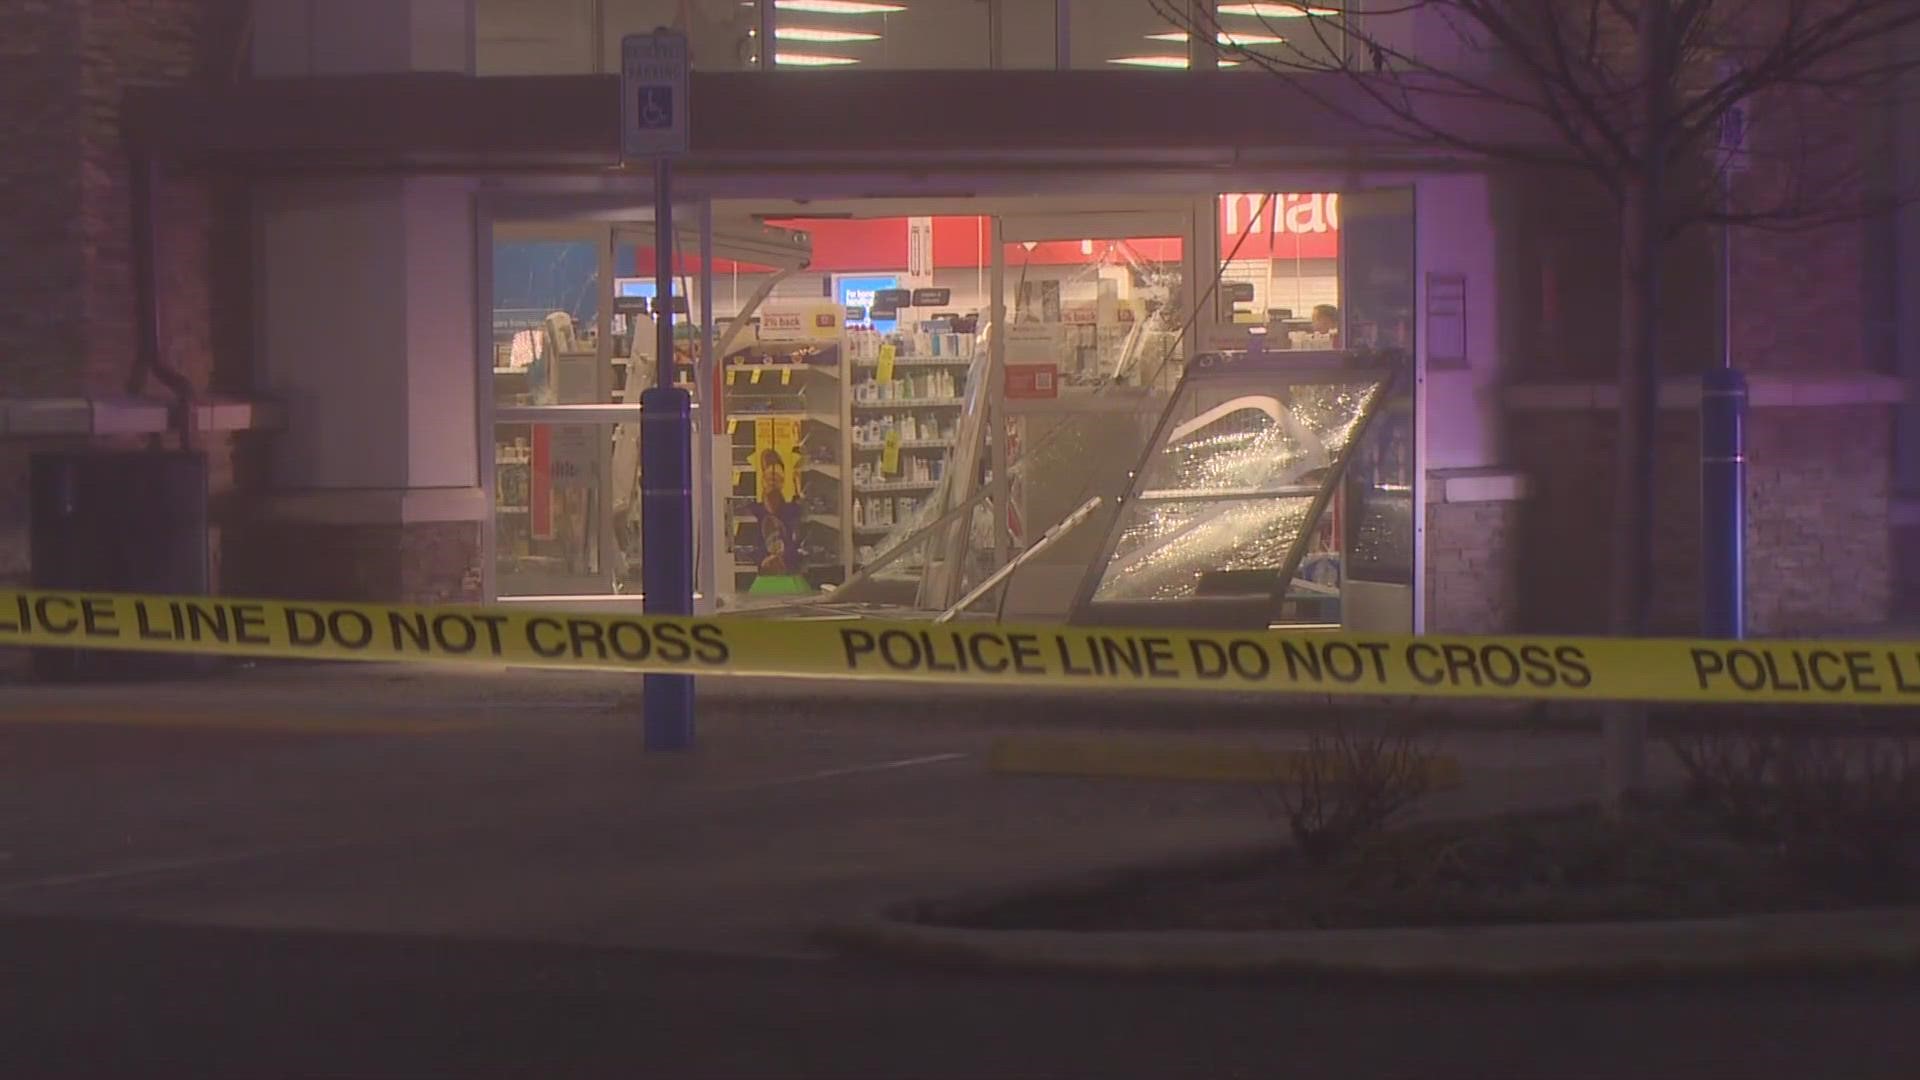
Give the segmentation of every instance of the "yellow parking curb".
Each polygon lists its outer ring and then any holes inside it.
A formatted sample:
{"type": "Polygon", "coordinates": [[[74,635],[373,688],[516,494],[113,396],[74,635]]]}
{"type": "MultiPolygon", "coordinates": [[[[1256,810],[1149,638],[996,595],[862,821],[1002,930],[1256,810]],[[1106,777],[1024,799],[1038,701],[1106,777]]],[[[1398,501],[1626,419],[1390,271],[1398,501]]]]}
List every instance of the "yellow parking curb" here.
{"type": "MultiPolygon", "coordinates": [[[[1015,736],[997,739],[989,749],[988,766],[996,772],[1037,775],[1059,775],[1229,783],[1281,782],[1299,777],[1311,758],[1307,752],[1165,740],[1015,736]]],[[[1462,772],[1457,758],[1437,754],[1425,762],[1430,781],[1439,787],[1459,784],[1462,772]]]]}
{"type": "Polygon", "coordinates": [[[478,726],[475,722],[343,713],[259,710],[221,711],[143,710],[78,706],[58,706],[8,711],[0,716],[0,725],[84,725],[301,734],[426,734],[470,730],[478,726]]]}

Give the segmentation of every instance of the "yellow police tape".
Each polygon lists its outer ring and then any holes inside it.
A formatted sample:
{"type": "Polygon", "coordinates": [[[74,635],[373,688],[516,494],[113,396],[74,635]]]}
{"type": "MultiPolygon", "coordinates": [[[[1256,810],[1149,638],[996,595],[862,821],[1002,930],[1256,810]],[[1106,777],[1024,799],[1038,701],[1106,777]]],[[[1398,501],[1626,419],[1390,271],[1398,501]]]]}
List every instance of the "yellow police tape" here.
{"type": "Polygon", "coordinates": [[[1000,685],[1583,700],[1920,703],[1920,645],[1895,643],[1767,642],[1521,637],[1514,638],[1045,627],[862,620],[829,621],[631,616],[536,610],[518,606],[426,607],[34,591],[0,592],[0,646],[45,646],[277,658],[409,662],[467,662],[636,672],[830,678],[1000,685]]]}

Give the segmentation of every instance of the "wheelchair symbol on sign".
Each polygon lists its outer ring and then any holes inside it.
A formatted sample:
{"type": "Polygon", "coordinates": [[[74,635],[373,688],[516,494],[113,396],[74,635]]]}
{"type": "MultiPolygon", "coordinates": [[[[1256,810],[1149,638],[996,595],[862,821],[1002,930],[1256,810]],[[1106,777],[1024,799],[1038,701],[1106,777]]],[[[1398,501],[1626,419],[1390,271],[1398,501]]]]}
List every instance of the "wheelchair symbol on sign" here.
{"type": "Polygon", "coordinates": [[[672,127],[672,116],[671,87],[642,87],[640,92],[639,113],[639,126],[644,129],[664,129],[672,127]]]}

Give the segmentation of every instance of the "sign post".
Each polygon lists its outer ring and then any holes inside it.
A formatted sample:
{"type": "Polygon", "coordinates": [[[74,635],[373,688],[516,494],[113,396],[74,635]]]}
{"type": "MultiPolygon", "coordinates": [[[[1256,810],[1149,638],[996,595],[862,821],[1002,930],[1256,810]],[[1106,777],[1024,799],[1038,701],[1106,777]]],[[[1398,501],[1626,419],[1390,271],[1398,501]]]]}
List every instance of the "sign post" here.
{"type": "MultiPolygon", "coordinates": [[[[627,163],[648,159],[654,164],[656,372],[654,385],[641,394],[641,513],[644,607],[647,615],[693,615],[694,548],[693,543],[691,394],[676,385],[673,270],[672,160],[688,150],[688,42],[684,33],[661,29],[622,38],[622,152],[627,163]]],[[[649,750],[689,749],[694,739],[694,684],[690,675],[650,674],[643,677],[644,746],[649,750]]]]}
{"type": "MultiPolygon", "coordinates": [[[[1749,387],[1734,365],[1732,190],[1737,176],[1748,170],[1752,118],[1749,99],[1739,98],[1722,113],[1716,158],[1723,223],[1720,232],[1720,367],[1704,372],[1700,410],[1702,546],[1702,633],[1723,639],[1739,639],[1745,636],[1744,578],[1745,500],[1747,477],[1744,432],[1749,387]]],[[[1737,65],[1723,63],[1718,69],[1722,87],[1733,87],[1743,76],[1737,65]]]]}

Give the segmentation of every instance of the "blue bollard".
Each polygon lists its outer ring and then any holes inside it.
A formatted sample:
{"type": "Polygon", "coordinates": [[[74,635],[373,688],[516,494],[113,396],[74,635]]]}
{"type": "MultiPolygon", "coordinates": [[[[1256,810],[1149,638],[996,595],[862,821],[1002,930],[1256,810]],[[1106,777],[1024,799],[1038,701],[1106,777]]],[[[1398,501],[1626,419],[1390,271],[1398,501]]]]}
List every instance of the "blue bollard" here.
{"type": "Polygon", "coordinates": [[[1738,371],[1723,367],[1703,374],[1700,413],[1701,435],[1701,565],[1703,588],[1702,633],[1711,638],[1738,639],[1745,637],[1744,576],[1744,547],[1746,472],[1744,445],[1744,419],[1748,402],[1747,382],[1738,371]]]}
{"type": "MultiPolygon", "coordinates": [[[[693,615],[693,560],[691,426],[691,397],[684,389],[655,387],[643,392],[641,406],[641,488],[642,572],[645,612],[651,615],[693,615]]],[[[689,748],[694,741],[694,681],[691,676],[652,674],[643,676],[644,743],[646,750],[677,750],[689,748]]]]}

